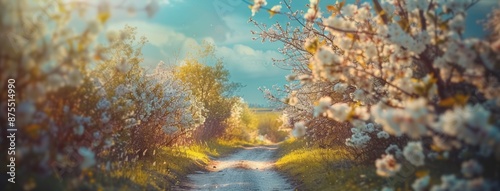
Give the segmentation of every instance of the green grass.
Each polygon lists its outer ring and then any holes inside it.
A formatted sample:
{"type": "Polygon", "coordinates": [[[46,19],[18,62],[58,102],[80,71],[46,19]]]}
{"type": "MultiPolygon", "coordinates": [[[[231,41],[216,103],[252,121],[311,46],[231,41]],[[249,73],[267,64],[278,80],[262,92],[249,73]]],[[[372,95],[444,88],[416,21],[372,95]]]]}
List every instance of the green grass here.
{"type": "MultiPolygon", "coordinates": [[[[101,165],[91,169],[85,170],[78,175],[71,174],[64,174],[60,175],[54,174],[47,176],[30,176],[29,181],[23,182],[30,182],[36,190],[103,190],[107,191],[136,190],[170,190],[181,183],[187,175],[197,170],[203,170],[210,160],[211,157],[220,157],[233,152],[238,148],[249,144],[238,141],[230,141],[218,140],[190,146],[164,147],[156,150],[155,155],[132,162],[130,159],[128,162],[120,161],[115,161],[111,162],[113,167],[109,170],[105,170],[106,162],[100,162],[101,165]]],[[[17,187],[13,190],[21,189],[21,187],[17,187]]]]}
{"type": "Polygon", "coordinates": [[[101,182],[103,190],[164,190],[179,185],[185,176],[197,170],[202,170],[210,160],[210,157],[218,157],[232,152],[244,143],[219,140],[196,145],[185,147],[164,148],[152,158],[129,166],[125,168],[109,172],[108,174],[104,173],[100,176],[96,176],[96,182],[101,182]],[[125,185],[116,179],[124,179],[125,185]]]}
{"type": "Polygon", "coordinates": [[[303,141],[291,139],[281,143],[278,153],[278,157],[280,157],[276,163],[277,170],[289,177],[295,184],[297,190],[313,190],[318,191],[325,190],[373,190],[381,188],[384,180],[376,175],[374,166],[355,165],[348,160],[349,153],[341,149],[312,148],[306,147],[303,141]]]}
{"type": "MultiPolygon", "coordinates": [[[[384,178],[376,175],[376,169],[375,164],[360,164],[349,161],[349,153],[342,149],[329,148],[307,147],[302,140],[290,139],[281,143],[277,155],[278,159],[276,163],[277,170],[292,180],[297,190],[312,190],[316,191],[343,190],[380,190],[382,187],[391,185],[397,191],[412,190],[411,186],[415,179],[427,175],[431,177],[430,181],[432,185],[441,184],[441,175],[454,174],[460,174],[460,163],[453,162],[445,160],[430,160],[426,161],[426,165],[421,167],[405,166],[410,164],[407,162],[401,163],[403,166],[401,171],[391,178],[384,178]]],[[[497,170],[498,166],[490,165],[494,169],[490,171],[497,170]]]]}

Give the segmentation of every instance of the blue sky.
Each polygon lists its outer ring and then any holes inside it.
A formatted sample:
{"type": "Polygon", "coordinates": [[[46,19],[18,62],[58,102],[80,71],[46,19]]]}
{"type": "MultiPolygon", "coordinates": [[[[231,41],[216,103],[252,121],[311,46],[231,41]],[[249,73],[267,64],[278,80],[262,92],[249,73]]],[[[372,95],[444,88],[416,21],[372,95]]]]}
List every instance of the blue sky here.
{"type": "MultiPolygon", "coordinates": [[[[246,85],[236,94],[243,97],[248,103],[267,104],[262,94],[257,88],[263,86],[270,87],[275,84],[282,84],[286,83],[284,76],[290,72],[272,66],[272,58],[281,58],[277,50],[281,45],[277,43],[261,43],[261,41],[253,41],[251,31],[257,29],[247,22],[252,14],[245,3],[238,0],[193,1],[181,0],[171,0],[162,2],[158,13],[152,18],[147,18],[143,12],[132,17],[123,12],[116,11],[107,26],[107,30],[118,30],[126,24],[138,27],[138,33],[147,37],[150,43],[144,47],[143,52],[146,67],[150,67],[162,60],[166,63],[172,63],[182,58],[185,53],[192,47],[198,45],[204,40],[211,42],[216,45],[217,56],[223,58],[226,68],[231,72],[231,80],[246,85]]],[[[271,21],[268,14],[263,10],[261,21],[271,21]]]]}
{"type": "MultiPolygon", "coordinates": [[[[278,42],[271,43],[267,42],[263,43],[259,40],[253,42],[250,30],[258,30],[252,24],[247,22],[251,15],[248,5],[240,0],[213,0],[209,1],[179,0],[161,0],[159,10],[153,18],[148,18],[145,13],[139,13],[134,16],[130,16],[124,11],[116,10],[106,27],[106,30],[119,30],[126,24],[138,27],[138,33],[147,37],[150,43],[144,47],[143,54],[145,59],[144,66],[151,67],[155,65],[161,60],[167,63],[173,63],[177,60],[181,60],[186,52],[194,46],[198,45],[204,40],[211,42],[216,46],[217,56],[223,58],[227,68],[230,72],[232,81],[241,83],[246,86],[236,94],[242,96],[248,103],[261,104],[267,103],[262,94],[257,88],[265,86],[270,87],[276,84],[281,85],[286,83],[285,76],[291,72],[272,66],[272,58],[282,58],[277,49],[282,45],[278,42]]],[[[468,16],[466,32],[468,36],[479,36],[483,35],[482,26],[475,23],[479,19],[484,19],[491,8],[499,0],[483,0],[471,9],[468,16]]],[[[270,19],[267,12],[261,10],[253,19],[270,25],[277,21],[286,22],[286,17],[278,15],[270,19]]],[[[293,5],[297,9],[307,10],[305,6],[308,1],[294,1],[293,5]]],[[[268,0],[268,7],[278,4],[278,0],[268,0]]],[[[328,3],[332,3],[336,1],[322,1],[322,5],[328,3]]],[[[140,7],[147,3],[134,2],[140,7]]]]}

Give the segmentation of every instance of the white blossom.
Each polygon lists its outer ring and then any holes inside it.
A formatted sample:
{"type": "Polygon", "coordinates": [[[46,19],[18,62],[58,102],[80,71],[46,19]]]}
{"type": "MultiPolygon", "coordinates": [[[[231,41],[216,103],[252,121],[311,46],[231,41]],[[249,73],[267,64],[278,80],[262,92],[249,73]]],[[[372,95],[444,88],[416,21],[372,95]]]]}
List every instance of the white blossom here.
{"type": "Polygon", "coordinates": [[[258,12],[261,7],[267,5],[267,1],[265,0],[254,0],[254,4],[251,6],[252,16],[254,16],[256,12],[258,12]]]}
{"type": "Polygon", "coordinates": [[[357,10],[358,9],[356,5],[352,4],[348,4],[348,5],[343,6],[341,12],[344,16],[348,17],[352,17],[356,14],[357,10]]]}
{"type": "Polygon", "coordinates": [[[398,162],[394,159],[393,155],[383,155],[381,159],[377,159],[375,162],[376,168],[377,168],[376,172],[379,176],[388,177],[393,176],[401,169],[401,165],[397,163],[398,162]]]}
{"type": "Polygon", "coordinates": [[[427,132],[426,126],[431,124],[433,121],[433,116],[427,108],[427,104],[425,99],[420,99],[416,100],[407,102],[407,105],[405,109],[394,109],[392,108],[384,109],[384,106],[380,105],[376,105],[372,107],[371,112],[372,116],[375,118],[375,122],[383,125],[383,129],[390,134],[398,136],[401,136],[402,134],[406,134],[413,138],[418,138],[423,135],[427,132]]]}
{"type": "Polygon", "coordinates": [[[425,156],[423,153],[422,143],[420,142],[408,142],[407,146],[403,149],[403,154],[406,159],[407,160],[412,164],[416,166],[420,166],[424,165],[424,162],[425,156]]]}
{"type": "Polygon", "coordinates": [[[479,175],[483,172],[483,169],[481,165],[475,160],[470,160],[462,163],[461,167],[461,171],[464,176],[469,178],[479,175]]]}
{"type": "Polygon", "coordinates": [[[101,110],[105,110],[109,108],[111,104],[107,99],[103,98],[102,99],[101,98],[97,104],[97,109],[101,110]]]}
{"type": "Polygon", "coordinates": [[[459,179],[457,179],[455,175],[445,175],[441,176],[441,184],[432,186],[431,191],[443,191],[450,190],[455,191],[464,190],[465,187],[466,189],[467,182],[463,180],[459,179]]]}
{"type": "Polygon", "coordinates": [[[331,106],[327,112],[329,112],[328,116],[331,118],[341,122],[347,120],[348,115],[351,108],[350,107],[347,103],[336,103],[331,106]]]}
{"type": "Polygon", "coordinates": [[[430,177],[431,176],[428,175],[424,176],[415,180],[412,185],[413,190],[416,191],[425,191],[428,186],[429,186],[430,181],[430,177]]]}
{"type": "Polygon", "coordinates": [[[333,65],[342,62],[342,58],[334,53],[332,49],[330,48],[325,47],[321,47],[315,55],[315,59],[322,65],[333,65]]]}
{"type": "Polygon", "coordinates": [[[338,83],[334,85],[334,91],[341,92],[343,92],[347,89],[348,85],[344,83],[338,83]]]}
{"type": "Polygon", "coordinates": [[[379,131],[377,134],[377,138],[382,139],[380,138],[388,139],[389,138],[389,134],[387,132],[383,131],[379,131]]]}
{"type": "Polygon", "coordinates": [[[274,12],[280,12],[282,7],[281,5],[276,5],[274,6],[270,9],[270,10],[274,12]]]}
{"type": "Polygon", "coordinates": [[[101,114],[101,120],[100,118],[101,123],[103,123],[104,124],[109,122],[110,120],[110,119],[109,115],[105,112],[101,114]]]}
{"type": "Polygon", "coordinates": [[[309,21],[314,21],[316,19],[321,17],[321,12],[319,12],[317,5],[317,0],[311,0],[310,6],[305,15],[304,16],[305,19],[309,21]]]}
{"type": "Polygon", "coordinates": [[[439,121],[432,126],[440,132],[447,134],[447,135],[456,137],[461,140],[465,141],[466,143],[474,145],[478,145],[480,142],[488,140],[493,137],[497,135],[496,131],[492,130],[493,128],[489,123],[490,112],[486,110],[480,105],[467,105],[464,107],[456,107],[451,110],[447,111],[439,117],[439,121]]]}
{"type": "Polygon", "coordinates": [[[84,169],[88,168],[92,166],[96,163],[95,159],[95,155],[92,151],[87,148],[83,147],[81,147],[78,149],[78,153],[83,157],[83,160],[81,164],[80,162],[80,168],[84,169]]]}
{"type": "Polygon", "coordinates": [[[130,89],[125,85],[121,84],[117,86],[115,90],[116,97],[117,96],[122,96],[130,92],[130,89]]]}
{"type": "Polygon", "coordinates": [[[320,99],[317,106],[314,107],[314,116],[316,117],[328,110],[328,108],[332,105],[332,101],[331,97],[326,96],[321,98],[320,99]]]}
{"type": "Polygon", "coordinates": [[[307,126],[306,128],[305,123],[304,121],[301,121],[294,124],[293,136],[294,135],[296,137],[301,137],[305,135],[306,133],[307,126]]]}
{"type": "Polygon", "coordinates": [[[388,146],[385,151],[386,154],[390,154],[396,157],[397,158],[401,158],[403,154],[399,147],[396,145],[394,144],[392,144],[388,146]]]}

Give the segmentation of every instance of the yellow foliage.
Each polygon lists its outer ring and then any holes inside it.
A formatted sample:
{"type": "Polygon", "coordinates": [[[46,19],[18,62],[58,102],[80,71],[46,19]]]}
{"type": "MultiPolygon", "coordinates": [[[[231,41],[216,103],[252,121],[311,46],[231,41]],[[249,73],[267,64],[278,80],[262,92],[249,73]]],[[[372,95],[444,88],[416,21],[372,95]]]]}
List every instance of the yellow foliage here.
{"type": "Polygon", "coordinates": [[[431,150],[438,152],[444,151],[441,149],[441,148],[434,144],[431,144],[431,150]]]}
{"type": "Polygon", "coordinates": [[[416,178],[419,178],[429,175],[429,170],[418,170],[415,174],[416,178]]]}
{"type": "Polygon", "coordinates": [[[362,67],[362,68],[366,69],[366,63],[363,56],[359,55],[356,56],[356,60],[362,67]]]}
{"type": "Polygon", "coordinates": [[[401,29],[407,33],[411,32],[410,31],[410,24],[408,20],[409,19],[403,18],[401,20],[397,21],[397,22],[401,28],[401,29]]]}
{"type": "Polygon", "coordinates": [[[355,34],[353,33],[346,33],[346,37],[347,37],[353,41],[353,43],[360,38],[355,34]]]}
{"type": "Polygon", "coordinates": [[[66,7],[65,7],[64,3],[60,2],[58,2],[58,10],[62,13],[66,13],[67,11],[66,7]]]}
{"type": "Polygon", "coordinates": [[[337,16],[335,15],[340,14],[340,11],[345,4],[345,0],[342,0],[344,1],[338,3],[334,5],[327,5],[327,10],[330,12],[332,12],[332,16],[337,16]]]}
{"type": "Polygon", "coordinates": [[[28,136],[32,138],[37,138],[39,135],[39,131],[41,126],[36,124],[32,124],[30,125],[24,128],[26,129],[25,134],[26,132],[28,136]]]}
{"type": "Polygon", "coordinates": [[[307,65],[308,67],[311,71],[314,70],[314,64],[315,63],[311,62],[307,65]]]}
{"type": "Polygon", "coordinates": [[[466,104],[469,98],[469,96],[467,95],[457,94],[455,95],[442,100],[439,102],[439,106],[446,107],[452,107],[456,105],[458,105],[462,106],[466,104]]]}
{"type": "Polygon", "coordinates": [[[427,81],[419,79],[412,79],[412,80],[416,85],[415,86],[415,90],[419,95],[428,96],[432,93],[437,93],[435,92],[431,92],[432,89],[435,84],[436,84],[437,80],[437,79],[432,76],[429,76],[429,78],[427,81]]]}
{"type": "Polygon", "coordinates": [[[319,42],[317,38],[316,38],[312,41],[314,42],[312,42],[306,46],[305,47],[306,51],[312,54],[315,54],[318,48],[319,48],[318,44],[319,46],[319,42]]]}
{"type": "Polygon", "coordinates": [[[270,18],[272,18],[276,13],[276,12],[269,10],[268,11],[269,15],[270,13],[270,18]]]}
{"type": "Polygon", "coordinates": [[[110,18],[111,14],[109,11],[106,11],[98,13],[97,18],[98,21],[103,24],[104,23],[110,18]]]}

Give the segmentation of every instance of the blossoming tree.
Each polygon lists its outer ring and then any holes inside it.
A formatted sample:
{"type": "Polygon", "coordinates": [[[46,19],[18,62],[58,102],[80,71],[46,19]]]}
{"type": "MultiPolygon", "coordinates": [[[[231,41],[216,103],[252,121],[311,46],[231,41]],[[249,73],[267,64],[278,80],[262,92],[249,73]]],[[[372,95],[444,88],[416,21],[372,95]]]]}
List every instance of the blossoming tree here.
{"type": "MultiPolygon", "coordinates": [[[[24,176],[18,176],[17,183],[5,189],[9,190],[32,189],[36,187],[33,182],[40,176],[51,175],[65,178],[69,183],[65,189],[75,190],[81,186],[80,174],[98,166],[105,170],[116,169],[128,161],[139,160],[139,156],[152,156],[160,146],[170,146],[180,137],[188,137],[191,131],[204,122],[203,107],[183,83],[173,77],[173,69],[160,64],[151,72],[145,72],[141,66],[142,58],[141,48],[148,41],[144,38],[136,38],[135,28],[127,27],[120,31],[110,31],[104,34],[101,30],[114,11],[123,7],[115,7],[110,1],[100,1],[96,4],[79,1],[21,1],[0,1],[0,38],[2,42],[0,50],[0,80],[5,81],[11,78],[16,80],[16,124],[19,134],[16,151],[16,171],[24,176]],[[81,30],[74,29],[67,24],[71,21],[84,23],[81,30]],[[99,35],[103,35],[105,42],[95,40],[99,35]],[[84,14],[95,9],[97,14],[84,14]]],[[[152,1],[142,8],[128,7],[127,12],[144,11],[151,17],[157,9],[157,1],[152,1]]],[[[5,137],[6,128],[2,128],[1,148],[7,145],[5,137]]],[[[2,109],[0,119],[2,124],[6,124],[6,109],[2,109]]],[[[2,152],[0,161],[4,162],[6,152],[2,152]]],[[[0,107],[5,108],[7,103],[1,102],[0,107]]],[[[3,82],[0,87],[6,89],[3,82]]],[[[42,181],[37,183],[51,184],[42,181]]]]}
{"type": "MultiPolygon", "coordinates": [[[[441,185],[429,185],[428,176],[417,179],[412,186],[415,190],[443,190],[455,187],[463,189],[493,189],[481,176],[482,170],[480,161],[491,165],[500,159],[500,122],[498,114],[500,107],[500,84],[498,27],[493,23],[498,22],[498,10],[490,19],[491,39],[464,38],[465,20],[469,8],[479,1],[471,0],[377,1],[349,4],[338,2],[326,5],[324,11],[318,0],[310,0],[307,12],[293,10],[288,1],[282,1],[288,11],[282,11],[280,4],[268,9],[266,0],[255,0],[251,7],[253,15],[260,9],[267,9],[272,14],[282,14],[296,23],[283,25],[279,23],[269,27],[252,20],[261,31],[254,33],[264,40],[284,42],[284,46],[280,51],[288,57],[276,63],[294,69],[288,79],[296,82],[294,87],[284,91],[290,95],[284,102],[291,108],[298,104],[312,116],[295,125],[299,132],[304,132],[306,124],[324,118],[338,122],[348,122],[353,135],[344,142],[349,146],[361,147],[371,141],[393,137],[404,139],[398,145],[403,147],[402,151],[395,145],[390,145],[383,156],[375,161],[379,176],[392,177],[401,171],[401,163],[407,162],[416,167],[425,169],[426,162],[441,158],[453,161],[462,161],[462,178],[451,175],[443,175],[441,185]],[[314,92],[314,97],[303,97],[314,92]],[[377,134],[375,139],[370,133],[377,134]],[[465,158],[464,153],[471,153],[465,158]]],[[[315,125],[307,125],[308,136],[314,135],[315,125]]],[[[498,164],[491,168],[498,169],[498,164]]]]}

